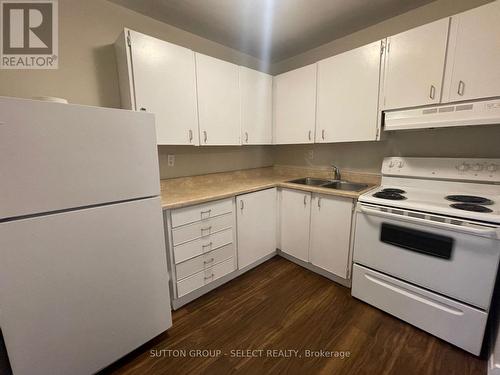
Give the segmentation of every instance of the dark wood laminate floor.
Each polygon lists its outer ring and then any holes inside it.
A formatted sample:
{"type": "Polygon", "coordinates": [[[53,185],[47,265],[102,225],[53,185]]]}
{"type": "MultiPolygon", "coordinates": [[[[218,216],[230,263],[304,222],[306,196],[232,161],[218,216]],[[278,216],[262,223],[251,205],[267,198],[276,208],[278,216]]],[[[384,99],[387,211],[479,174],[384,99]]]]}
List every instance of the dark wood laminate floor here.
{"type": "Polygon", "coordinates": [[[173,313],[173,327],[167,332],[104,371],[111,374],[225,374],[236,372],[243,374],[273,374],[277,373],[300,374],[440,374],[486,374],[486,361],[475,357],[368,305],[351,297],[349,290],[280,257],[275,257],[251,271],[189,304],[173,313]],[[183,357],[175,357],[173,353],[157,358],[151,357],[150,350],[191,350],[201,349],[220,350],[224,354],[210,358],[183,357]],[[304,350],[350,351],[349,358],[304,358],[304,350]],[[266,357],[266,350],[298,350],[302,358],[266,357]],[[263,357],[234,357],[231,350],[264,349],[263,357]]]}

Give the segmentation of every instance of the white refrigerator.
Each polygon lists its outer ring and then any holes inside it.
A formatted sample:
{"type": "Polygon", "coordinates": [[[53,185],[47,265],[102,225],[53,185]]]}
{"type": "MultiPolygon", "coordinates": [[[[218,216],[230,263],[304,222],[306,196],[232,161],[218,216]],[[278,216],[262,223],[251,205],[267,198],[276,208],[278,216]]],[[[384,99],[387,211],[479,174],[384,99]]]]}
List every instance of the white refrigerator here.
{"type": "Polygon", "coordinates": [[[169,328],[172,324],[168,283],[168,276],[160,194],[158,159],[153,115],[129,111],[0,97],[0,326],[13,374],[89,374],[100,370],[169,328]]]}

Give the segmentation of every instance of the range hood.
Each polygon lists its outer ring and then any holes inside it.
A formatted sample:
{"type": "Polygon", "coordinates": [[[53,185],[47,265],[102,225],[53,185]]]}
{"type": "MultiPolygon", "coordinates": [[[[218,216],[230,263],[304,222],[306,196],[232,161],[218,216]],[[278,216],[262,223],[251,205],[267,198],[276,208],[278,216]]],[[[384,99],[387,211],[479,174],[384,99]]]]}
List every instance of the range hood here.
{"type": "Polygon", "coordinates": [[[500,124],[500,99],[489,100],[438,105],[409,109],[400,110],[384,111],[384,130],[397,130],[462,126],[500,124]]]}

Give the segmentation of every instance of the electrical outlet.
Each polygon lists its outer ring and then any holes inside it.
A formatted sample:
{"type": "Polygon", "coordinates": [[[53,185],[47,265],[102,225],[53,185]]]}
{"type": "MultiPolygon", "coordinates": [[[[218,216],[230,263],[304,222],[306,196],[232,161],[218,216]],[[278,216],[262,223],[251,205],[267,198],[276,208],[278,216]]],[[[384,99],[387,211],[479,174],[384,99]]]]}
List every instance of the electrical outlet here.
{"type": "Polygon", "coordinates": [[[312,160],[313,158],[314,160],[314,150],[309,150],[307,154],[308,159],[312,160]]]}
{"type": "Polygon", "coordinates": [[[167,164],[169,167],[173,167],[175,164],[175,155],[168,155],[167,158],[167,164]]]}

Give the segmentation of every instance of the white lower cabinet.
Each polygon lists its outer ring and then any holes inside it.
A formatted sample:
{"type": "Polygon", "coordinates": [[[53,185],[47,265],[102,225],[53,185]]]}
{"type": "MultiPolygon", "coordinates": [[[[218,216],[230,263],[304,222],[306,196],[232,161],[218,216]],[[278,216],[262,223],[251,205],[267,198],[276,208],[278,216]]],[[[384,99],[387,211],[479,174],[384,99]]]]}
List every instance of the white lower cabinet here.
{"type": "Polygon", "coordinates": [[[236,245],[235,241],[236,233],[234,202],[233,198],[232,198],[166,211],[167,224],[166,231],[168,237],[169,251],[169,260],[170,272],[173,277],[172,284],[172,293],[174,301],[195,291],[230,273],[236,271],[237,265],[236,245]]]}
{"type": "Polygon", "coordinates": [[[242,269],[254,263],[268,255],[276,251],[276,215],[277,197],[276,188],[273,188],[238,196],[236,202],[237,218],[238,250],[238,268],[242,269]]]}
{"type": "Polygon", "coordinates": [[[225,199],[166,211],[165,216],[169,249],[168,254],[170,273],[172,277],[172,304],[175,309],[220,285],[212,282],[229,275],[223,280],[227,281],[261,262],[276,252],[277,246],[283,252],[298,260],[310,264],[313,271],[323,273],[319,269],[326,271],[325,276],[332,275],[342,279],[349,279],[350,241],[353,200],[345,197],[315,194],[309,192],[291,189],[280,189],[279,196],[276,187],[225,199]]]}
{"type": "Polygon", "coordinates": [[[309,262],[309,243],[311,204],[311,193],[297,190],[282,189],[280,203],[281,203],[280,220],[280,250],[285,253],[305,262],[309,262]]]}
{"type": "Polygon", "coordinates": [[[353,200],[349,198],[334,196],[313,195],[311,207],[311,221],[310,240],[309,259],[312,264],[321,268],[342,278],[348,278],[349,262],[349,254],[352,214],[354,205],[353,200]]]}
{"type": "Polygon", "coordinates": [[[298,259],[309,263],[343,279],[348,278],[352,213],[354,205],[353,199],[343,197],[320,195],[296,190],[282,189],[280,202],[281,206],[280,217],[281,225],[280,250],[298,259]]]}

